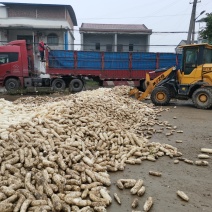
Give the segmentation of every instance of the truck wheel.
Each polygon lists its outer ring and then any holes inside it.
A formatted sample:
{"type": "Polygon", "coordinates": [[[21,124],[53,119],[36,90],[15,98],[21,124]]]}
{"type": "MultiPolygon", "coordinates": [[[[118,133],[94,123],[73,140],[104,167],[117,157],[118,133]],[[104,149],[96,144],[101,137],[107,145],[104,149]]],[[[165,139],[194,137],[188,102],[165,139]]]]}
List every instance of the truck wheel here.
{"type": "Polygon", "coordinates": [[[171,99],[171,96],[169,91],[166,87],[160,86],[158,87],[157,87],[152,91],[151,96],[151,100],[153,103],[154,104],[158,106],[163,106],[168,105],[171,99]]]}
{"type": "Polygon", "coordinates": [[[54,91],[61,92],[65,90],[66,86],[65,81],[62,79],[55,79],[52,84],[52,87],[54,91]]]}
{"type": "Polygon", "coordinates": [[[84,84],[82,81],[83,80],[78,79],[75,79],[71,80],[71,81],[69,85],[69,91],[72,92],[78,92],[82,91],[84,84]]]}
{"type": "Polygon", "coordinates": [[[6,80],[5,85],[6,90],[9,91],[15,91],[19,89],[20,88],[20,84],[19,80],[13,78],[9,78],[11,79],[6,80]]]}
{"type": "Polygon", "coordinates": [[[198,89],[194,92],[192,96],[192,100],[195,106],[200,109],[208,109],[212,107],[212,90],[210,89],[204,88],[200,88],[198,89]]]}

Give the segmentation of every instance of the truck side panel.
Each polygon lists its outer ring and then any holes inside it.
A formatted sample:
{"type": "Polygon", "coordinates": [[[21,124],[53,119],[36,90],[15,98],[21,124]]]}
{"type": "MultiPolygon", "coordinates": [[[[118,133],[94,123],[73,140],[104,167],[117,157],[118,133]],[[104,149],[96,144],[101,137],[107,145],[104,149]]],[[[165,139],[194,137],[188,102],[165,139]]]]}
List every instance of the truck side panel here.
{"type": "Polygon", "coordinates": [[[135,52],[100,52],[78,51],[51,50],[48,54],[47,70],[46,70],[48,74],[57,74],[78,75],[99,77],[102,80],[139,80],[145,77],[146,72],[154,71],[155,69],[169,67],[180,64],[181,59],[181,55],[177,55],[173,53],[157,53],[135,52]]]}

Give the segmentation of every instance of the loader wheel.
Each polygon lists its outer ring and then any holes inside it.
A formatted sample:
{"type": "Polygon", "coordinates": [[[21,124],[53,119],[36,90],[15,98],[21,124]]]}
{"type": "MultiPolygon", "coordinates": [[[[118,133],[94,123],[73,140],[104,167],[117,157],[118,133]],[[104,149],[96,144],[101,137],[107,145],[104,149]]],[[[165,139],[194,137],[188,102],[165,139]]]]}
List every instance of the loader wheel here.
{"type": "Polygon", "coordinates": [[[66,85],[64,80],[62,79],[55,79],[52,84],[52,87],[54,91],[59,92],[63,92],[65,89],[66,85]]]}
{"type": "Polygon", "coordinates": [[[82,80],[76,78],[76,79],[71,80],[71,81],[69,85],[69,91],[72,92],[78,92],[82,91],[84,84],[82,80]]]}
{"type": "Polygon", "coordinates": [[[19,80],[13,78],[9,78],[11,79],[6,80],[5,85],[6,90],[9,91],[15,91],[19,89],[20,88],[20,84],[19,80]]]}
{"type": "Polygon", "coordinates": [[[164,106],[169,104],[171,98],[169,90],[165,87],[164,87],[160,86],[162,87],[157,87],[152,91],[151,96],[151,100],[153,103],[154,104],[158,106],[164,106]]]}
{"type": "Polygon", "coordinates": [[[194,92],[192,96],[192,100],[195,106],[200,109],[208,109],[212,107],[212,90],[210,89],[204,88],[200,88],[198,89],[194,92]]]}

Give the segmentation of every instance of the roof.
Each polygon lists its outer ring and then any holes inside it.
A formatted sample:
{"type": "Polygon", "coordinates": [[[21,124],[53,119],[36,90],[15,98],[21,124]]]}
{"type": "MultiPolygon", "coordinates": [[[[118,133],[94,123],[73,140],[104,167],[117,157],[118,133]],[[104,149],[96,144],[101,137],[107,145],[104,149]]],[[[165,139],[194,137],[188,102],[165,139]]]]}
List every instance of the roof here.
{"type": "Polygon", "coordinates": [[[41,4],[23,3],[7,2],[0,2],[0,4],[2,4],[6,6],[15,5],[32,6],[54,6],[52,7],[62,6],[66,7],[68,11],[73,22],[73,25],[76,26],[77,26],[77,22],[74,10],[73,10],[72,6],[68,5],[56,4],[41,4]]]}
{"type": "Polygon", "coordinates": [[[204,47],[208,48],[212,49],[212,45],[211,45],[207,43],[201,43],[199,44],[191,44],[180,46],[180,48],[189,47],[203,46],[206,46],[204,47]]]}
{"type": "Polygon", "coordinates": [[[82,23],[81,28],[80,26],[80,31],[92,32],[132,32],[137,33],[139,32],[151,34],[152,32],[152,30],[147,28],[144,24],[102,24],[86,23],[82,23]]]}

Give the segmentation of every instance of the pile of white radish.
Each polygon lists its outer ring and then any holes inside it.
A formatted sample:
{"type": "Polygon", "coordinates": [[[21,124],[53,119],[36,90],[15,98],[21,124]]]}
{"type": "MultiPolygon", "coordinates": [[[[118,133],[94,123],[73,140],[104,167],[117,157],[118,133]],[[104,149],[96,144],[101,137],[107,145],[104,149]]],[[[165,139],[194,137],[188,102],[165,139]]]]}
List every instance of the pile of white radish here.
{"type": "MultiPolygon", "coordinates": [[[[158,157],[165,155],[172,157],[182,155],[176,148],[170,145],[158,143],[150,143],[146,137],[146,130],[144,126],[150,130],[155,124],[167,126],[167,123],[158,121],[157,116],[160,111],[134,99],[127,96],[130,87],[116,87],[112,89],[100,89],[92,91],[85,91],[80,93],[59,98],[42,97],[21,99],[13,103],[0,99],[0,106],[0,211],[90,211],[106,211],[106,207],[111,204],[112,199],[107,188],[111,183],[108,172],[113,171],[124,170],[126,164],[140,164],[144,160],[156,161],[158,157]]],[[[142,188],[140,180],[136,188],[132,189],[133,193],[143,194],[143,190],[139,192],[138,188],[142,188]]]]}

